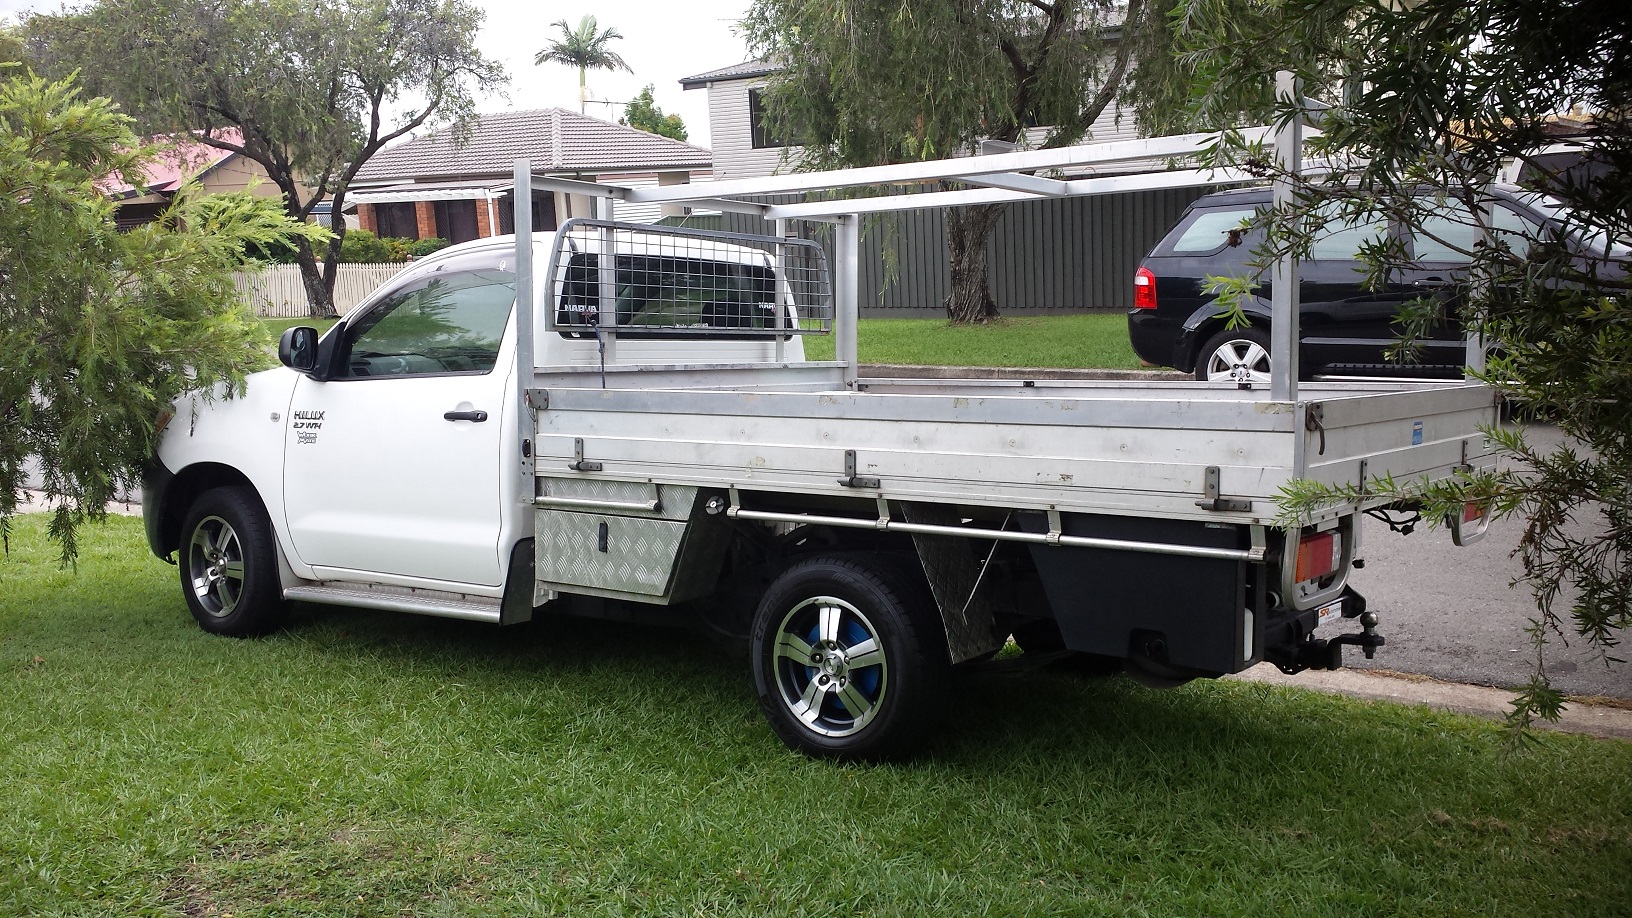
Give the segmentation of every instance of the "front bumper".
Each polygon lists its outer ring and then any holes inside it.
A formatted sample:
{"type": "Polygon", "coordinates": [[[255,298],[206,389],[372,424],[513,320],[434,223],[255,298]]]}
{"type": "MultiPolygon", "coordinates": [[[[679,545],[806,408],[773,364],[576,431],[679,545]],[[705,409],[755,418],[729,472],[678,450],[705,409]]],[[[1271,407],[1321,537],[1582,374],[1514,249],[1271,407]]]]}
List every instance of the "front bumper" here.
{"type": "Polygon", "coordinates": [[[146,537],[151,551],[158,557],[169,562],[175,546],[168,545],[164,524],[166,493],[176,476],[154,455],[149,458],[143,469],[142,478],[142,512],[146,537]]]}

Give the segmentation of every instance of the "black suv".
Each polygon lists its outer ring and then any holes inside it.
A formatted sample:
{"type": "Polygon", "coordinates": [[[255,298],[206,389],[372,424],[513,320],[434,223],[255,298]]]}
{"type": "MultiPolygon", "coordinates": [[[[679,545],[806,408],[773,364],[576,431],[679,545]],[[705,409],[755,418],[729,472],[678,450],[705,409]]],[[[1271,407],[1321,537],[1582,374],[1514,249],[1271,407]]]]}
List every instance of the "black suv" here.
{"type": "MultiPolygon", "coordinates": [[[[1359,253],[1363,245],[1406,230],[1387,221],[1330,221],[1300,265],[1300,374],[1439,378],[1460,378],[1465,360],[1464,335],[1451,315],[1421,345],[1416,363],[1390,362],[1383,352],[1398,341],[1396,318],[1403,303],[1427,294],[1447,298],[1468,260],[1458,249],[1471,249],[1476,231],[1473,221],[1446,207],[1443,216],[1430,217],[1420,234],[1405,237],[1412,264],[1391,274],[1382,290],[1367,289],[1359,253]]],[[[1244,221],[1271,204],[1271,190],[1260,187],[1210,193],[1195,202],[1138,267],[1128,329],[1133,350],[1145,362],[1193,373],[1203,381],[1269,382],[1270,285],[1267,275],[1242,305],[1252,325],[1227,331],[1213,295],[1205,292],[1205,277],[1242,275],[1260,232],[1240,230],[1244,221]]],[[[1566,215],[1551,198],[1510,186],[1495,186],[1492,224],[1516,251],[1544,227],[1561,227],[1566,215]]],[[[1584,248],[1603,258],[1603,244],[1574,238],[1584,248]]],[[[1623,245],[1609,245],[1611,258],[1624,258],[1623,245]]]]}

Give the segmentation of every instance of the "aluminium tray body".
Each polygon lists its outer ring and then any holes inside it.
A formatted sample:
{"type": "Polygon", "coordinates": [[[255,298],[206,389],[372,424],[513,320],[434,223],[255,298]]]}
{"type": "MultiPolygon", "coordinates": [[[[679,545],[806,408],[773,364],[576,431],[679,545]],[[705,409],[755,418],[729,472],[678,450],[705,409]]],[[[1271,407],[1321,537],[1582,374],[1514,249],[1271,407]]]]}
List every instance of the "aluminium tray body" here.
{"type": "Polygon", "coordinates": [[[1495,394],[1483,385],[1368,382],[1306,383],[1295,402],[1272,402],[1266,390],[1241,390],[1196,382],[1038,381],[868,379],[855,390],[821,383],[822,368],[814,365],[790,375],[773,366],[739,374],[675,367],[660,373],[661,388],[640,388],[639,373],[540,372],[536,377],[535,474],[777,492],[1263,524],[1274,522],[1281,486],[1299,477],[1337,485],[1381,478],[1445,477],[1461,466],[1484,466],[1494,461],[1480,427],[1497,422],[1495,394]],[[1217,496],[1228,498],[1231,509],[1208,508],[1210,469],[1216,469],[1217,496]],[[574,472],[578,445],[599,470],[574,472]],[[847,453],[854,453],[854,472],[847,472],[847,453]]]}

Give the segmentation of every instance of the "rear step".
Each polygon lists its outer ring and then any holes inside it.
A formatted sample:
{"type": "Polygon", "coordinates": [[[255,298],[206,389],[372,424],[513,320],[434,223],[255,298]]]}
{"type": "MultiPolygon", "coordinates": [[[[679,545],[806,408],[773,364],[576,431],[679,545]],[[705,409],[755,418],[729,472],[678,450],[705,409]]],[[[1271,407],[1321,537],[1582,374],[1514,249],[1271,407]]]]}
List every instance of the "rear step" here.
{"type": "Polygon", "coordinates": [[[501,599],[446,592],[382,586],[358,583],[331,581],[321,585],[288,587],[283,592],[284,599],[343,606],[383,610],[484,622],[498,624],[501,619],[501,599]]]}

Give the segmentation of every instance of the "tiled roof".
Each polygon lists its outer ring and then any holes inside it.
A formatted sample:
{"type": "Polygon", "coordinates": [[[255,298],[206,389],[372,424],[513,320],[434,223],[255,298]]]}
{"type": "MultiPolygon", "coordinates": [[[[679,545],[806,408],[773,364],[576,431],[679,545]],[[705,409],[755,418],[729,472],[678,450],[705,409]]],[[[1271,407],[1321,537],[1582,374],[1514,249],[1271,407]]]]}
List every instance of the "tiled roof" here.
{"type": "Polygon", "coordinates": [[[772,73],[779,69],[779,66],[762,60],[746,62],[680,79],[683,89],[691,89],[705,85],[710,82],[752,78],[772,73]]]}
{"type": "Polygon", "coordinates": [[[712,153],[706,149],[559,108],[480,115],[474,120],[468,140],[462,145],[455,142],[451,129],[446,128],[376,153],[357,174],[359,182],[510,174],[516,159],[529,158],[536,173],[596,173],[682,169],[706,169],[712,165],[712,153]]]}
{"type": "MultiPolygon", "coordinates": [[[[144,181],[135,185],[126,182],[117,175],[106,176],[96,184],[107,195],[118,200],[146,194],[174,192],[187,180],[204,174],[237,154],[208,145],[188,133],[150,137],[146,141],[161,148],[146,167],[144,181]]],[[[220,139],[233,144],[242,144],[242,136],[237,128],[219,130],[220,139]]]]}

